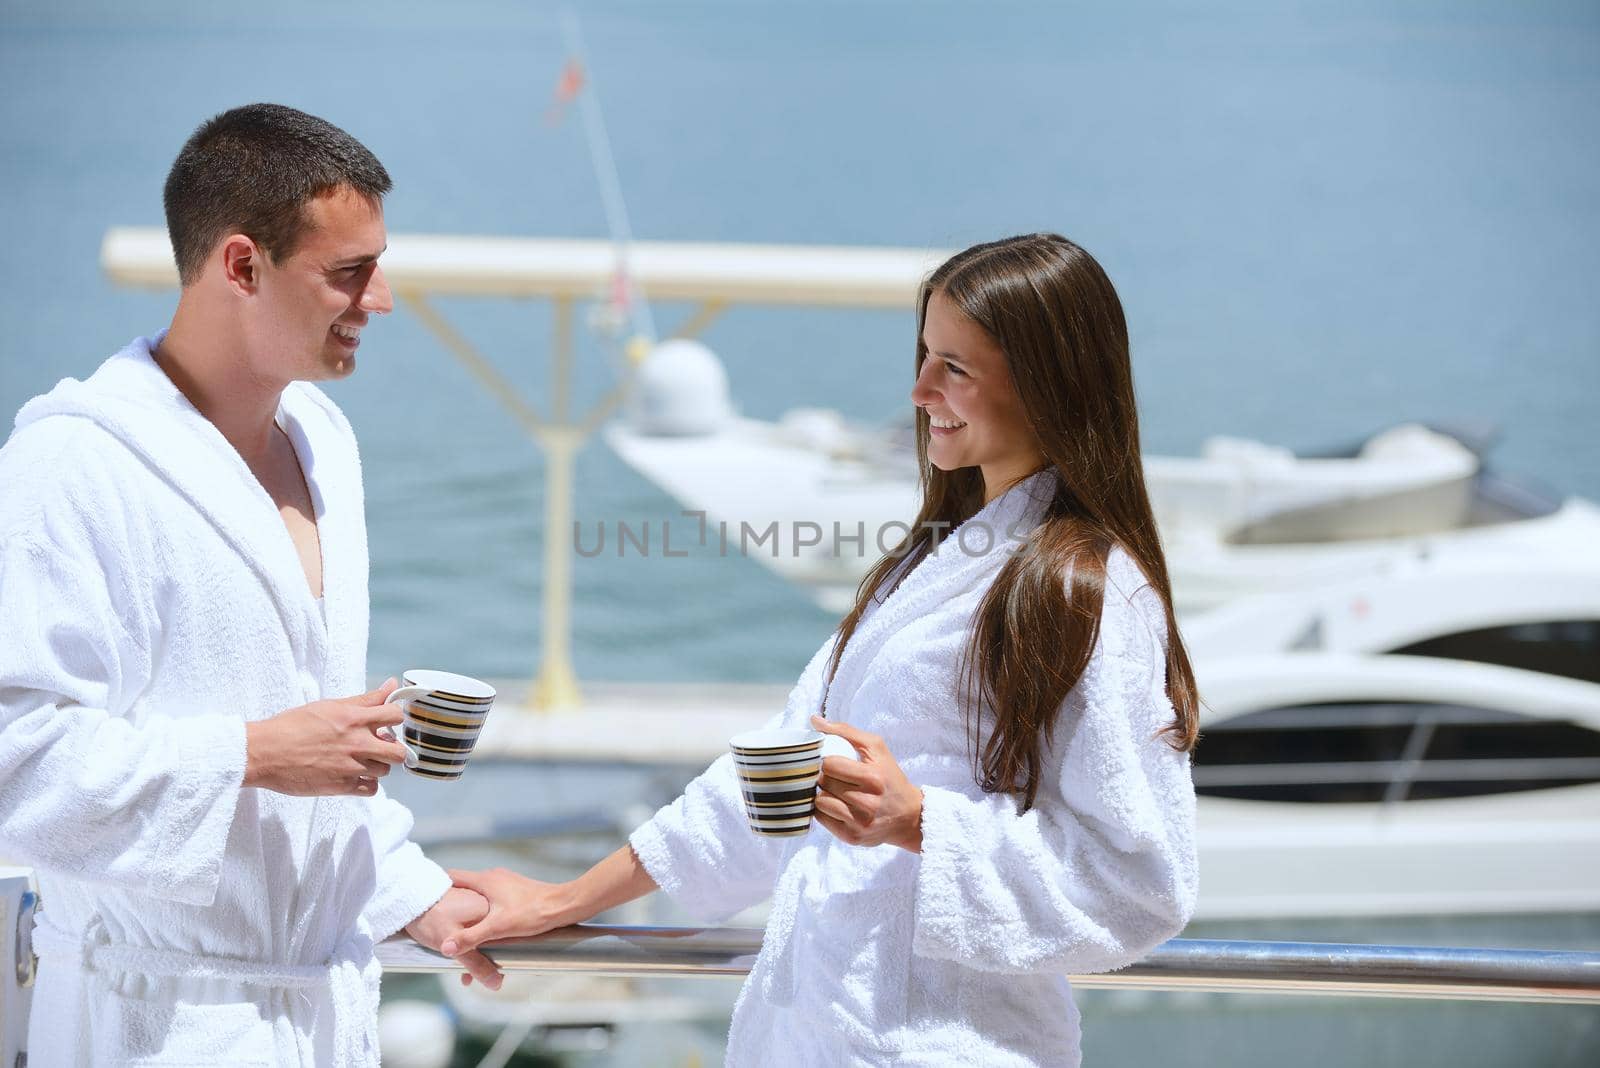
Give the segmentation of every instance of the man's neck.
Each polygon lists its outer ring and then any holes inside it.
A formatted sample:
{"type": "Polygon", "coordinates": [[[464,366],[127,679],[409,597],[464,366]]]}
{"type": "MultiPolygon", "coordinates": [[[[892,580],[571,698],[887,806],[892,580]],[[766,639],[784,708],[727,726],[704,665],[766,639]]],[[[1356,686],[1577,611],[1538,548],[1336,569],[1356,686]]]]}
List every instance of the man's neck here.
{"type": "Polygon", "coordinates": [[[286,383],[267,381],[252,372],[244,357],[238,332],[207,321],[202,314],[180,303],[172,324],[153,357],[183,395],[210,421],[253,469],[266,459],[273,445],[275,415],[286,383]]]}

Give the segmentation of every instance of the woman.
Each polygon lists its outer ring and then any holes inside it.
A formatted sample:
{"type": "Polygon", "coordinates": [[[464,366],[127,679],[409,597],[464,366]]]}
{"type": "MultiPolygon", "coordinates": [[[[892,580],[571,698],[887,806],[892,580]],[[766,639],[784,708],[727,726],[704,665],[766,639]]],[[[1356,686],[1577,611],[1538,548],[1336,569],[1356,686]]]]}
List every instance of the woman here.
{"type": "Polygon", "coordinates": [[[826,758],[810,835],[767,841],[749,832],[730,758],[720,759],[610,857],[570,884],[542,884],[502,871],[457,876],[492,902],[486,919],[445,941],[445,953],[463,953],[489,938],[536,934],[663,888],[688,912],[715,921],[772,894],[765,941],[733,1015],[729,1064],[1078,1064],[1079,1026],[1065,974],[1117,969],[1184,928],[1196,897],[1190,752],[1196,740],[1198,697],[1174,621],[1167,573],[1143,479],[1125,321],[1111,282],[1087,252],[1058,235],[1030,235],[973,247],[940,266],[920,292],[914,400],[924,499],[913,532],[864,579],[854,608],[808,666],[775,725],[815,727],[851,742],[860,759],[826,758]]]}

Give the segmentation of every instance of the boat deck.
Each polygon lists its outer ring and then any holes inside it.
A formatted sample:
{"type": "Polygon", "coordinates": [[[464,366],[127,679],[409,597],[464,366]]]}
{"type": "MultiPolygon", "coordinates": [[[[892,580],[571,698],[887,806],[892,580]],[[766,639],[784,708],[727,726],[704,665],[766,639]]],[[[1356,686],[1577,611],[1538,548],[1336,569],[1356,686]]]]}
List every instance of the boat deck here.
{"type": "Polygon", "coordinates": [[[760,726],[783,709],[790,689],[788,685],[728,684],[584,684],[582,706],[543,711],[532,706],[530,682],[495,681],[498,698],[473,755],[518,760],[577,761],[703,765],[727,751],[727,740],[738,732],[760,726]]]}

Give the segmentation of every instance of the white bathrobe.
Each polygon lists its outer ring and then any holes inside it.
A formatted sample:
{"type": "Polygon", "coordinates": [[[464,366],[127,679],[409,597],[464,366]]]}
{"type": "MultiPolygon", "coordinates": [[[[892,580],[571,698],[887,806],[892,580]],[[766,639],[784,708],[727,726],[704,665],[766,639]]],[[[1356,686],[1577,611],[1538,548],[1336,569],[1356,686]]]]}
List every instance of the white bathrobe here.
{"type": "Polygon", "coordinates": [[[30,1063],[36,1067],[92,1065],[367,1065],[378,1063],[375,1024],[379,972],[372,946],[434,904],[449,886],[448,877],[408,841],[410,813],[388,797],[299,798],[242,786],[246,724],[318,698],[353,695],[365,689],[368,566],[359,460],[350,426],[329,399],[306,383],[286,389],[277,415],[300,457],[320,528],[325,597],[315,600],[277,508],[233,448],[175,388],[149,355],[159,336],[133,342],[84,382],[67,380],[23,408],[0,460],[0,855],[37,867],[44,909],[34,940],[41,962],[30,1027],[30,1063]]]}
{"type": "MultiPolygon", "coordinates": [[[[1195,902],[1194,797],[1188,757],[1154,735],[1175,716],[1164,689],[1166,632],[1161,601],[1123,551],[1111,553],[1100,635],[1090,665],[1060,711],[1054,742],[1045,754],[1036,806],[1025,814],[1014,796],[984,793],[976,786],[958,693],[957,669],[981,597],[1019,538],[1037,525],[1054,474],[1046,472],[1011,489],[949,538],[864,619],[847,647],[827,700],[828,717],[881,735],[911,781],[924,789],[923,853],[845,845],[817,824],[801,839],[762,840],[748,830],[730,759],[724,756],[630,838],[640,860],[661,887],[689,912],[712,923],[772,894],[764,945],[736,1006],[727,1051],[731,1065],[1078,1065],[1079,1019],[1064,974],[1113,970],[1138,959],[1185,926],[1195,902]]],[[[833,638],[816,654],[773,725],[804,726],[820,704],[833,638]]]]}

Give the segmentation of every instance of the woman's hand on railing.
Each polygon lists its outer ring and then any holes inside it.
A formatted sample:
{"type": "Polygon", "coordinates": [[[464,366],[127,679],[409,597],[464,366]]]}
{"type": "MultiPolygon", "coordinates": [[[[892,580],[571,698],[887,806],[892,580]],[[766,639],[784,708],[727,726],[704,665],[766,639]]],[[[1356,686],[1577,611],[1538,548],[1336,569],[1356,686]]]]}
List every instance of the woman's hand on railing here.
{"type": "MultiPolygon", "coordinates": [[[[486,942],[507,938],[530,938],[561,927],[586,921],[602,912],[644,896],[658,888],[629,845],[624,845],[569,883],[549,883],[530,879],[502,868],[480,871],[449,870],[455,886],[481,894],[489,902],[488,912],[475,923],[463,923],[443,937],[439,952],[462,961],[486,942]]],[[[474,968],[462,975],[463,985],[469,985],[475,976],[495,990],[500,986],[501,973],[485,958],[492,972],[484,975],[474,968]]]]}
{"type": "Polygon", "coordinates": [[[482,871],[450,870],[450,875],[456,887],[475,892],[489,902],[487,912],[473,922],[458,923],[443,934],[438,948],[441,952],[466,964],[469,956],[483,961],[483,968],[471,967],[462,975],[462,983],[468,986],[475,977],[493,990],[500,987],[503,976],[490,960],[477,951],[479,944],[501,938],[531,937],[572,922],[572,893],[569,885],[536,881],[502,868],[482,871]]]}

